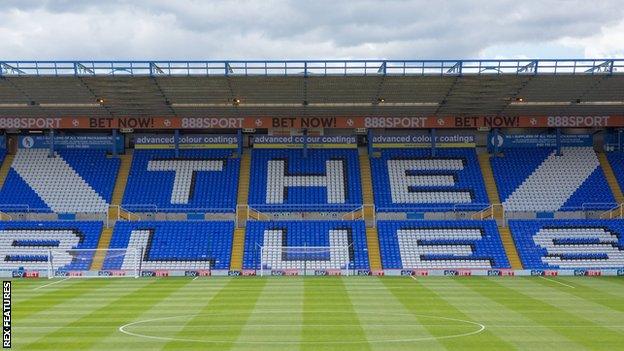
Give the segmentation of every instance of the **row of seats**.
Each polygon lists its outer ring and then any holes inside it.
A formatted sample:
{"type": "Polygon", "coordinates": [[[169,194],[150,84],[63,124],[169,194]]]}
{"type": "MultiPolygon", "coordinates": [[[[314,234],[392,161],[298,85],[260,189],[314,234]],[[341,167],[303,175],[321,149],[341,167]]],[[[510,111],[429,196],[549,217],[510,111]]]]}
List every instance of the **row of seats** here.
{"type": "Polygon", "coordinates": [[[259,221],[247,223],[246,238],[244,246],[243,268],[248,269],[329,269],[369,269],[365,229],[364,223],[359,221],[259,221]],[[295,251],[283,250],[283,246],[295,247],[295,251]],[[325,248],[333,246],[337,248],[329,251],[325,248]]]}
{"type": "Polygon", "coordinates": [[[524,267],[531,269],[587,268],[624,268],[624,220],[592,220],[571,219],[567,220],[513,220],[508,223],[513,236],[515,244],[524,267]]]}
{"type": "Polygon", "coordinates": [[[565,147],[561,149],[561,155],[557,155],[555,150],[550,148],[511,149],[504,151],[504,156],[491,158],[492,167],[503,206],[509,211],[527,211],[548,212],[572,210],[601,209],[609,209],[615,205],[615,200],[609,187],[595,151],[592,147],[565,147]]]}
{"type": "Polygon", "coordinates": [[[122,204],[124,208],[131,211],[188,212],[233,212],[236,207],[240,160],[232,157],[232,150],[224,149],[211,149],[207,150],[179,150],[179,157],[175,157],[175,150],[135,150],[122,204]]]}
{"type": "Polygon", "coordinates": [[[120,163],[119,159],[106,157],[105,151],[99,150],[78,150],[68,149],[55,152],[55,157],[49,157],[48,149],[19,149],[15,157],[4,184],[0,192],[0,210],[8,211],[25,210],[40,212],[73,213],[105,213],[108,209],[120,163]]]}
{"type": "Polygon", "coordinates": [[[491,220],[483,221],[378,221],[378,233],[383,269],[441,269],[478,268],[484,269],[497,268],[509,268],[510,266],[497,231],[496,222],[491,220]]]}
{"type": "MultiPolygon", "coordinates": [[[[232,150],[181,150],[176,158],[174,150],[136,150],[122,201],[123,208],[137,212],[233,212],[236,208],[240,160],[232,155],[232,150]]],[[[358,151],[354,149],[311,149],[305,158],[299,149],[254,149],[252,153],[250,186],[248,204],[261,211],[290,211],[297,210],[320,211],[352,210],[362,206],[362,195],[358,151]]],[[[474,147],[453,149],[439,149],[434,157],[429,149],[384,149],[380,156],[370,159],[375,204],[378,211],[418,212],[463,209],[478,210],[487,206],[488,198],[474,147]]],[[[614,206],[615,201],[593,147],[567,147],[559,157],[552,148],[506,149],[503,157],[492,158],[492,167],[503,205],[509,211],[526,211],[549,212],[565,210],[607,209],[614,206]]],[[[0,193],[0,210],[7,212],[29,211],[67,213],[100,213],[108,210],[120,163],[118,159],[107,157],[104,150],[58,150],[53,158],[48,157],[48,149],[19,149],[0,193]]],[[[610,153],[609,158],[617,176],[623,185],[624,162],[620,153],[610,153]]]]}
{"type": "Polygon", "coordinates": [[[361,182],[359,172],[358,150],[354,149],[310,149],[305,158],[301,149],[254,149],[252,153],[250,185],[248,203],[253,207],[259,210],[318,210],[322,211],[331,210],[351,210],[361,206],[362,202],[361,182]]]}
{"type": "Polygon", "coordinates": [[[94,252],[89,250],[96,249],[104,223],[92,221],[67,222],[63,221],[46,221],[42,222],[24,221],[9,221],[0,223],[0,270],[11,270],[23,267],[30,269],[46,270],[51,267],[57,270],[88,270],[91,266],[94,252]],[[52,254],[51,262],[48,258],[52,254]]]}
{"type": "Polygon", "coordinates": [[[371,159],[372,176],[375,204],[379,211],[443,211],[452,210],[458,205],[476,205],[475,209],[487,207],[488,200],[475,149],[463,148],[455,149],[440,149],[436,151],[436,155],[432,157],[430,149],[382,149],[380,157],[371,159]]]}
{"type": "MultiPolygon", "coordinates": [[[[510,267],[495,222],[491,220],[458,220],[452,221],[400,220],[378,222],[378,236],[383,269],[494,269],[510,267]]],[[[215,269],[228,270],[230,265],[234,227],[233,221],[140,221],[117,223],[102,267],[109,270],[156,269],[189,270],[215,269]]],[[[363,221],[257,221],[248,223],[244,245],[243,268],[276,270],[299,269],[369,269],[369,263],[365,230],[363,221]]],[[[624,268],[624,220],[509,220],[509,226],[524,269],[624,268]]],[[[52,254],[52,266],[57,270],[90,270],[102,227],[102,222],[77,221],[55,221],[43,222],[11,221],[0,223],[0,269],[11,270],[20,268],[47,270],[50,264],[48,255],[52,254]]]]}

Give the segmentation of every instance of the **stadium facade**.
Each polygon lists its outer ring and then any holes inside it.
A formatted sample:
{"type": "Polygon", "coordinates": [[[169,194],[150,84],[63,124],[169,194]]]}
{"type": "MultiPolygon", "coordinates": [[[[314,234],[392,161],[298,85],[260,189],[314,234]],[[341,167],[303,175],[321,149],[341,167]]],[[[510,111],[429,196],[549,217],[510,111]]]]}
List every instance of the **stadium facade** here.
{"type": "Polygon", "coordinates": [[[624,275],[624,154],[622,150],[624,119],[624,59],[577,60],[275,61],[0,62],[0,151],[2,155],[0,199],[2,246],[1,273],[7,276],[301,275],[357,274],[362,275],[624,275]]]}

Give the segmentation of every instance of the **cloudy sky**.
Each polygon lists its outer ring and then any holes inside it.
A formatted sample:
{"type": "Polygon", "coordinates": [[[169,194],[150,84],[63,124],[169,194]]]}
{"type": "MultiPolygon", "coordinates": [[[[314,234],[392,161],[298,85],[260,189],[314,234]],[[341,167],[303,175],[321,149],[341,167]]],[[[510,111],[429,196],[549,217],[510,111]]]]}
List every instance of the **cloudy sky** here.
{"type": "Polygon", "coordinates": [[[51,0],[46,1],[2,0],[0,4],[0,60],[20,60],[156,59],[337,59],[360,58],[409,59],[444,58],[581,58],[624,57],[624,5],[621,0],[519,1],[490,0],[486,1],[397,0],[391,1],[298,0],[284,1],[271,0],[245,1],[137,0],[133,1],[51,0]]]}

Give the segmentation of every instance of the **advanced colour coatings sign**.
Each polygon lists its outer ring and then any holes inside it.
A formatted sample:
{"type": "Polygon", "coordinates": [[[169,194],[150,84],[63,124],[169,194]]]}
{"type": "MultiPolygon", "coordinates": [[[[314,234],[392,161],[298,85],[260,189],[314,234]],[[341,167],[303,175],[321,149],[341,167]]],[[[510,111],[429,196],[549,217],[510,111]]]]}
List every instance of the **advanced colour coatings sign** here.
{"type": "Polygon", "coordinates": [[[196,117],[120,117],[116,118],[64,117],[37,118],[33,117],[0,117],[0,129],[119,129],[123,128],[142,129],[197,129],[286,128],[406,128],[412,129],[426,128],[543,128],[547,127],[584,128],[624,127],[624,116],[539,116],[535,117],[517,116],[513,117],[499,116],[454,117],[450,116],[442,117],[259,117],[196,117]]]}
{"type": "MultiPolygon", "coordinates": [[[[491,149],[495,145],[500,148],[516,148],[539,147],[556,147],[556,135],[552,134],[521,134],[507,135],[499,134],[497,137],[490,133],[488,145],[491,149]]],[[[561,134],[561,146],[575,146],[580,147],[593,145],[593,140],[592,135],[586,134],[561,134]]]]}
{"type": "Polygon", "coordinates": [[[309,148],[357,148],[356,137],[354,136],[275,136],[261,135],[253,137],[253,148],[303,148],[305,139],[307,138],[307,144],[309,148]]]}
{"type": "MultiPolygon", "coordinates": [[[[226,148],[237,148],[239,141],[238,135],[225,135],[203,134],[190,134],[188,135],[180,135],[178,143],[180,149],[217,148],[221,149],[226,148]]],[[[136,134],[134,139],[136,149],[175,149],[174,135],[164,134],[136,134]]]]}
{"type": "MultiPolygon", "coordinates": [[[[431,137],[428,135],[373,135],[373,148],[416,148],[431,147],[431,137]]],[[[476,145],[475,135],[462,135],[456,134],[454,135],[436,135],[435,138],[436,147],[475,147],[476,145]]]]}
{"type": "MultiPolygon", "coordinates": [[[[99,149],[110,150],[112,143],[112,135],[54,135],[54,149],[99,149]]],[[[50,144],[50,138],[46,135],[28,135],[26,136],[19,136],[19,148],[29,149],[32,148],[49,148],[50,144]]],[[[118,151],[123,151],[124,147],[123,136],[118,135],[116,139],[115,145],[118,151]]]]}

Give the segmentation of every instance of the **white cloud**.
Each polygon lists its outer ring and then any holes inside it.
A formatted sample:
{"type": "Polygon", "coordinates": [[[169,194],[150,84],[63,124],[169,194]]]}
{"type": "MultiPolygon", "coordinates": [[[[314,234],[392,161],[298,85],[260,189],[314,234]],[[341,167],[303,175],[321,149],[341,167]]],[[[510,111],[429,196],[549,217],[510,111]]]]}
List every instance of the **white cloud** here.
{"type": "Polygon", "coordinates": [[[172,1],[168,0],[106,1],[35,1],[16,0],[3,2],[0,18],[0,59],[229,59],[378,58],[467,58],[483,57],[568,56],[577,52],[589,56],[622,56],[621,44],[624,37],[624,10],[618,1],[601,1],[588,6],[585,0],[557,1],[474,1],[470,2],[450,1],[330,1],[326,0],[306,1],[172,1]]]}

